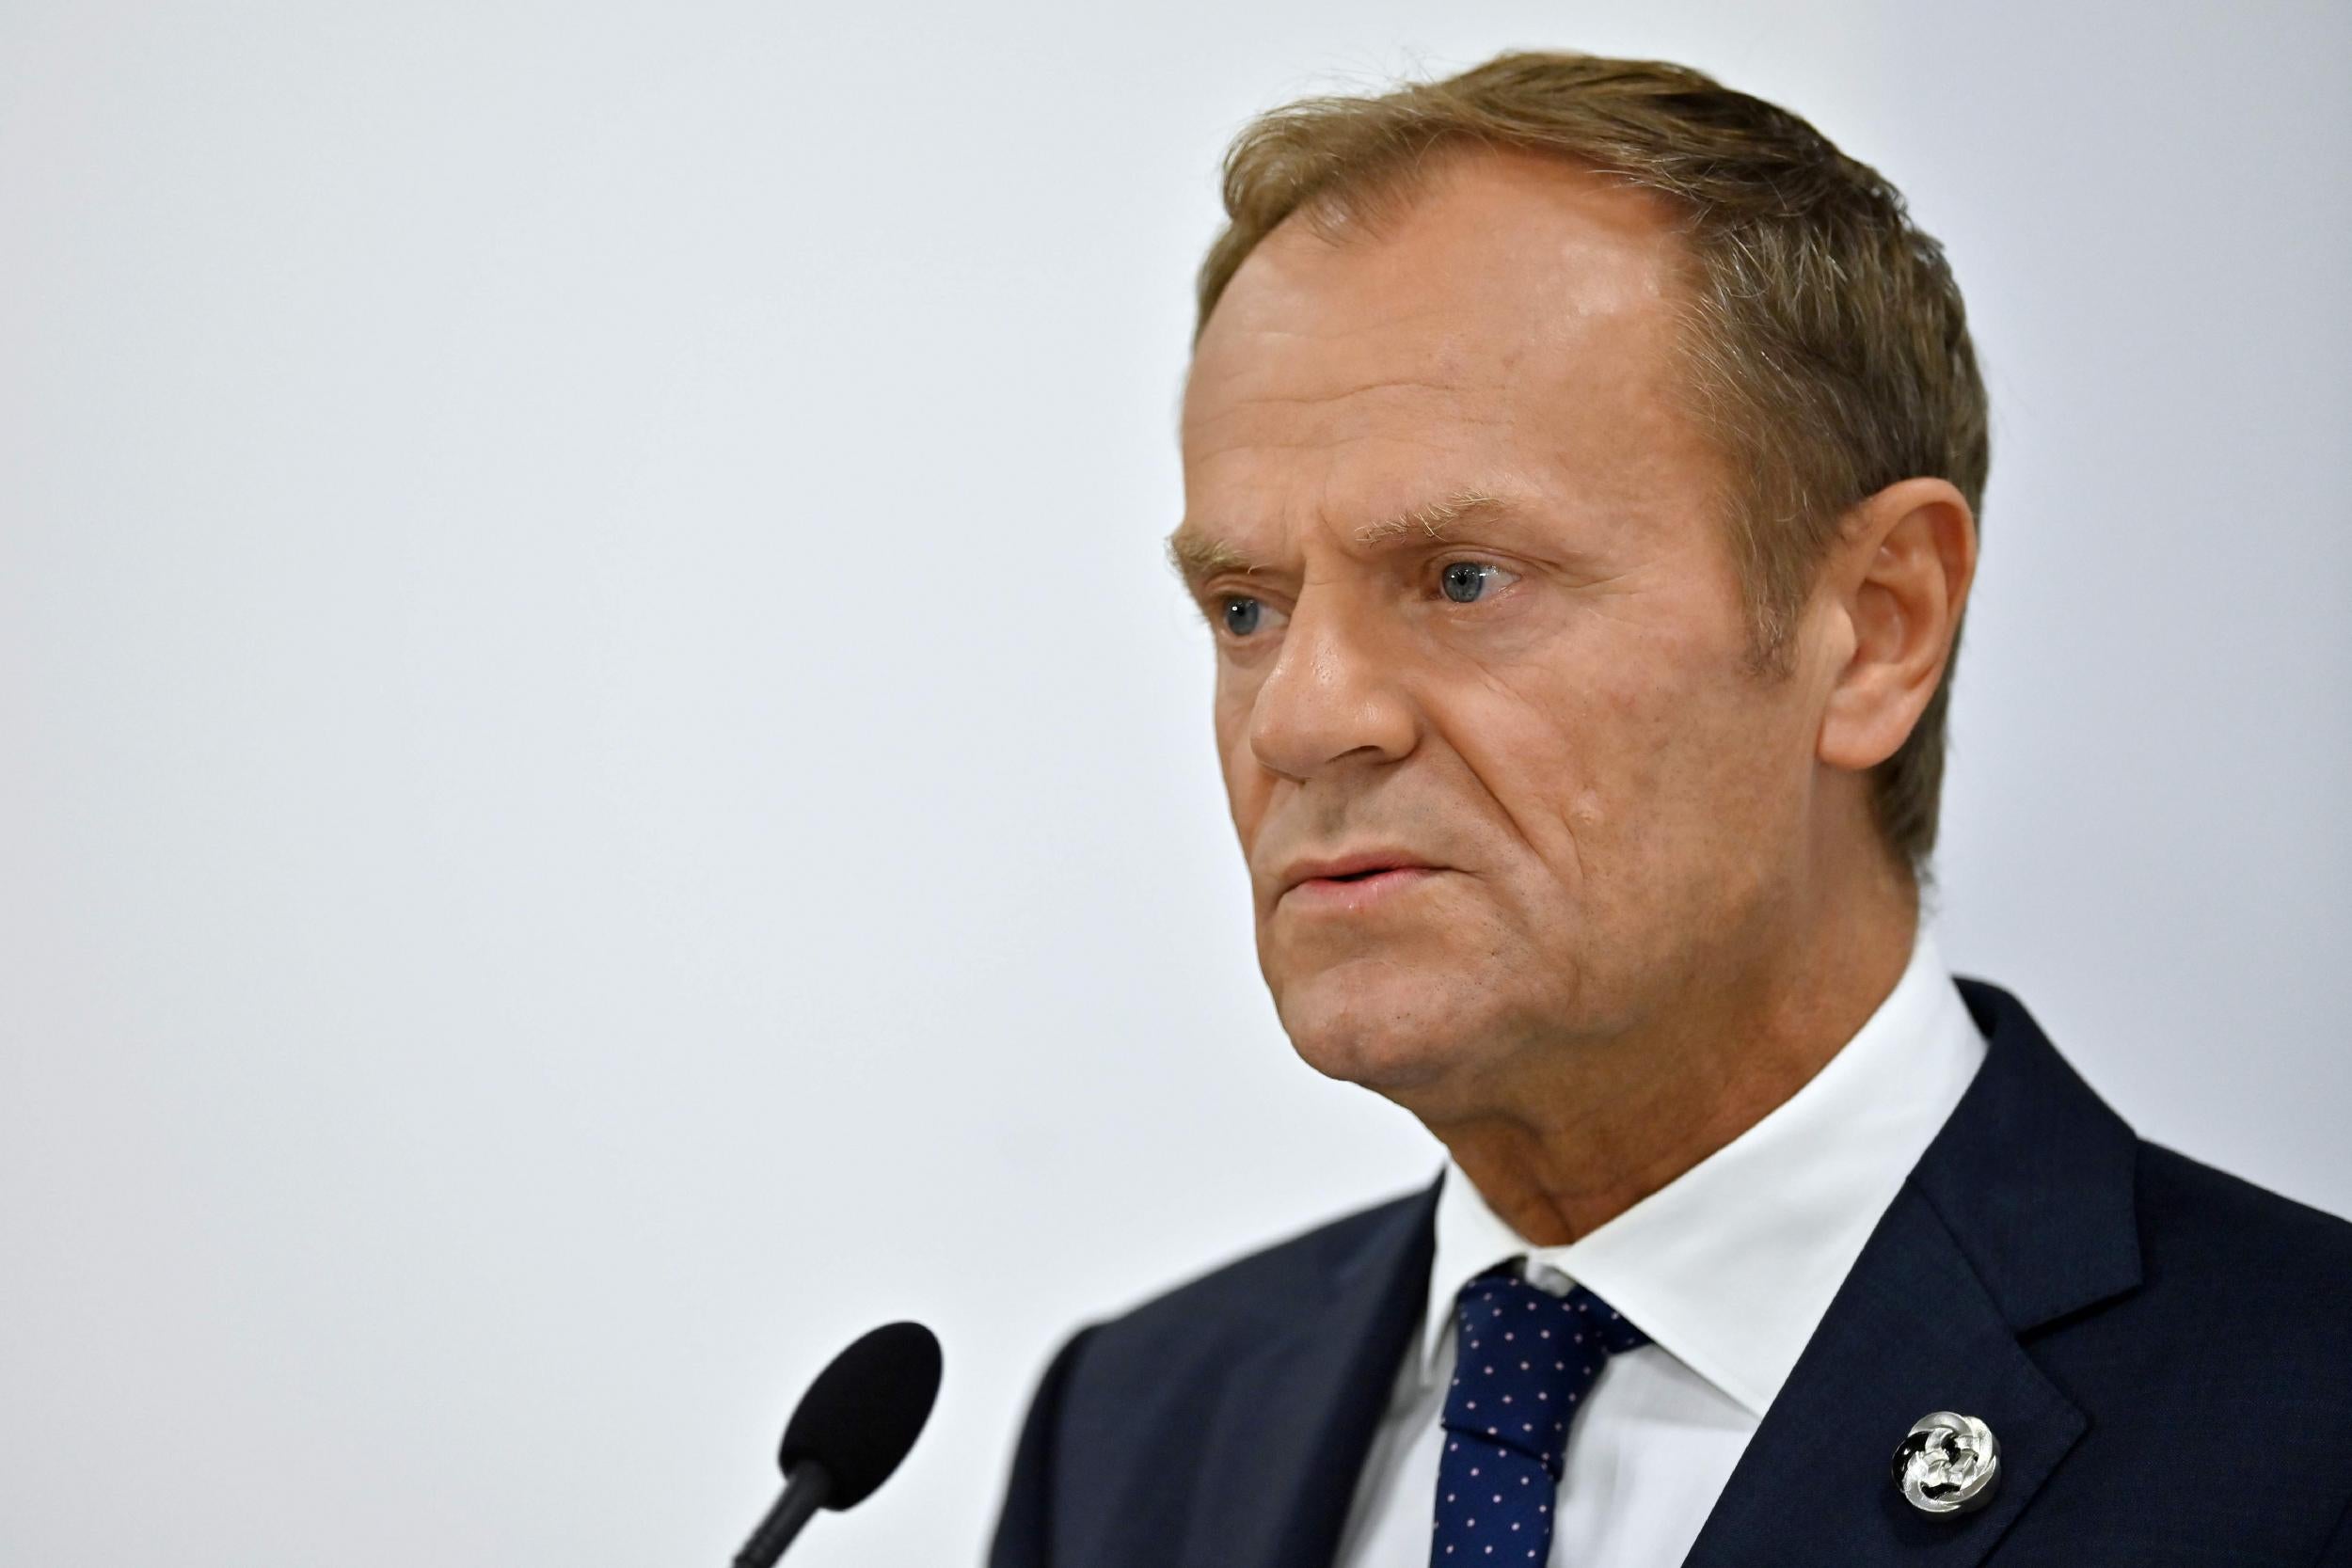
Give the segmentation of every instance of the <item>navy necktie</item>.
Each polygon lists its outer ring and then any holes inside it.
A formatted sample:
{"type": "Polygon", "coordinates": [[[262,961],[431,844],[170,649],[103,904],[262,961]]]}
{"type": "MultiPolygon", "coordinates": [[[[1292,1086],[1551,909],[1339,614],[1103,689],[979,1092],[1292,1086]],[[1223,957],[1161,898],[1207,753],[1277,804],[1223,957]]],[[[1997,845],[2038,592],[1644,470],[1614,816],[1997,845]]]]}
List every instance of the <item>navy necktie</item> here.
{"type": "Polygon", "coordinates": [[[1434,1568],[1461,1568],[1462,1563],[1540,1565],[1548,1560],[1554,1502],[1570,1426],[1610,1355],[1647,1343],[1648,1337],[1581,1285],[1560,1297],[1524,1281],[1507,1265],[1473,1278],[1455,1300],[1456,1370],[1446,1399],[1431,1560],[1434,1568]]]}

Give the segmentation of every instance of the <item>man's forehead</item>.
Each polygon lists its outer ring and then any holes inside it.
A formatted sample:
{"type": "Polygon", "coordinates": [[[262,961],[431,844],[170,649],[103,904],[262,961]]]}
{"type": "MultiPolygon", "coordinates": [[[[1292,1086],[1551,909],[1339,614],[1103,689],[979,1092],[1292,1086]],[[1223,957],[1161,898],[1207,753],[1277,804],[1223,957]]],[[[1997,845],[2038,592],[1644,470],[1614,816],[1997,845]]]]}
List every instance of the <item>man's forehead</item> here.
{"type": "Polygon", "coordinates": [[[1654,198],[1611,185],[1554,159],[1481,156],[1374,231],[1331,242],[1295,216],[1247,258],[1211,316],[1184,388],[1184,436],[1188,466],[1249,448],[1325,446],[1383,435],[1405,423],[1438,435],[1446,420],[1477,427],[1525,417],[1551,421],[1567,406],[1642,395],[1662,384],[1674,318],[1666,294],[1678,287],[1679,245],[1654,198]]]}
{"type": "Polygon", "coordinates": [[[1534,335],[1623,315],[1652,317],[1661,300],[1679,287],[1687,259],[1673,214],[1652,194],[1614,183],[1560,158],[1497,151],[1453,159],[1376,223],[1333,227],[1295,213],[1244,259],[1211,315],[1195,361],[1231,373],[1221,351],[1234,345],[1256,356],[1277,342],[1307,354],[1375,339],[1392,346],[1450,346],[1456,356],[1484,345],[1460,339],[1484,327],[1506,350],[1534,335]]]}

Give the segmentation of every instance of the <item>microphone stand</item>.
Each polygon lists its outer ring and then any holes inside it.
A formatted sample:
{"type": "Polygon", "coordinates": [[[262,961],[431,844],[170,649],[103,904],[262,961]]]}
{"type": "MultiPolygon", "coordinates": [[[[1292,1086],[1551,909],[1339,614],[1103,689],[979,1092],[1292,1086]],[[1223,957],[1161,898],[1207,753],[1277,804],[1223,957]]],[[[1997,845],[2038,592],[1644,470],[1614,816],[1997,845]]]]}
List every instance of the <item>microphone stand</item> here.
{"type": "Polygon", "coordinates": [[[823,1465],[814,1460],[804,1460],[787,1471],[784,1491],[734,1560],[735,1568],[771,1568],[809,1518],[821,1507],[832,1490],[833,1478],[823,1465]]]}

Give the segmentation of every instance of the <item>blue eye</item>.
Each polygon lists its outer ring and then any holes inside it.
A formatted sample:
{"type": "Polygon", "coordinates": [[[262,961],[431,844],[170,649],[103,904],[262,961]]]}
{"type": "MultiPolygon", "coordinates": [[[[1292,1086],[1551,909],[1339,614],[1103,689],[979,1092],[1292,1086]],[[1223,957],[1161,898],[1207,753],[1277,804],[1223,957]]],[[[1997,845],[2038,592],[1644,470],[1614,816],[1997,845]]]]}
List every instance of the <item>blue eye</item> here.
{"type": "Polygon", "coordinates": [[[1446,596],[1454,602],[1467,604],[1476,602],[1493,586],[1500,586],[1494,580],[1499,577],[1508,578],[1513,575],[1490,564],[1473,562],[1456,562],[1446,566],[1441,577],[1441,584],[1446,596]]]}
{"type": "Polygon", "coordinates": [[[1257,630],[1262,615],[1263,607],[1259,600],[1238,596],[1230,596],[1223,601],[1221,613],[1227,630],[1235,636],[1248,637],[1257,630]]]}

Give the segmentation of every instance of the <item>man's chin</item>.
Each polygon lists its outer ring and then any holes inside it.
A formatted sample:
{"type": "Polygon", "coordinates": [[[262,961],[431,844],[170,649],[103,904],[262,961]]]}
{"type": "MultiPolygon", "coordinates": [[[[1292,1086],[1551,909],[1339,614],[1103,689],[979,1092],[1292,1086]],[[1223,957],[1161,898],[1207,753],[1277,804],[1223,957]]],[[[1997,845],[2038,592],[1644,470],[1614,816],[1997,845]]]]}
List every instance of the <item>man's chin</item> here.
{"type": "Polygon", "coordinates": [[[1278,1001],[1278,1013],[1298,1056],[1320,1074],[1391,1096],[1422,1088],[1458,1069],[1477,1036],[1474,1027],[1466,1031],[1460,1019],[1427,998],[1386,993],[1380,990],[1311,983],[1278,1001]],[[1445,1027],[1436,1026],[1439,1017],[1448,1020],[1445,1027]]]}

